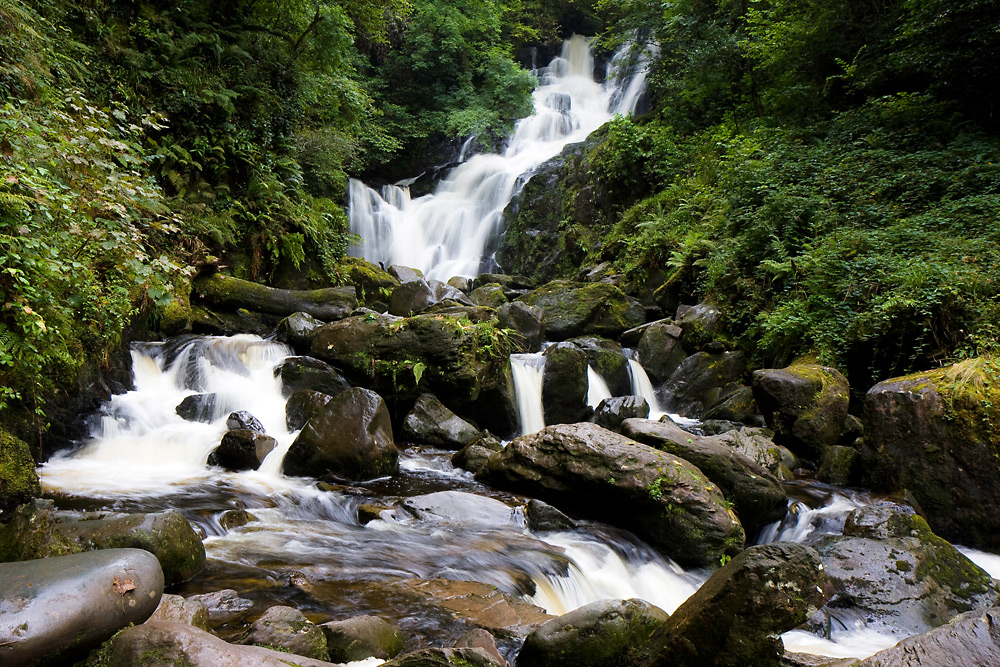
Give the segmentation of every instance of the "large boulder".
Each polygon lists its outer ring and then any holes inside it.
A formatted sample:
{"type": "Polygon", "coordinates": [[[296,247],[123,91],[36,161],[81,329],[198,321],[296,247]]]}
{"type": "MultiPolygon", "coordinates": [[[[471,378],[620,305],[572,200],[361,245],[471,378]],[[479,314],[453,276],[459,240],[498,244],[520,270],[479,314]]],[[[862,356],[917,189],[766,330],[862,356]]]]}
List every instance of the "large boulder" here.
{"type": "Polygon", "coordinates": [[[1000,550],[1000,427],[1000,382],[996,382],[997,363],[987,359],[974,359],[957,365],[882,382],[870,389],[865,399],[864,420],[864,483],[878,490],[908,492],[934,531],[946,539],[986,549],[1000,550]]]}
{"type": "Polygon", "coordinates": [[[568,341],[585,352],[589,364],[605,381],[612,395],[617,396],[631,393],[632,383],[628,360],[624,355],[622,348],[619,344],[607,339],[592,336],[572,339],[568,341]]]}
{"type": "Polygon", "coordinates": [[[351,388],[337,395],[324,408],[323,412],[307,422],[286,453],[283,465],[284,474],[316,477],[331,476],[338,479],[361,480],[392,474],[398,470],[398,453],[394,442],[388,410],[382,398],[373,391],[362,388],[351,388]]]}
{"type": "Polygon", "coordinates": [[[742,352],[698,352],[686,358],[672,374],[666,382],[662,406],[667,412],[676,413],[691,417],[700,417],[731,393],[730,387],[740,382],[746,370],[746,359],[742,352]]]}
{"type": "Polygon", "coordinates": [[[903,509],[886,506],[866,506],[848,515],[842,536],[830,536],[815,545],[832,580],[836,591],[836,606],[860,609],[869,623],[908,633],[922,632],[945,623],[957,614],[992,606],[1000,597],[997,585],[991,577],[950,544],[932,533],[924,519],[903,509]]]}
{"type": "Polygon", "coordinates": [[[399,285],[400,281],[397,277],[376,265],[359,258],[343,258],[338,267],[338,272],[347,282],[355,287],[358,302],[368,305],[377,302],[387,303],[395,287],[399,285]]]}
{"type": "Polygon", "coordinates": [[[288,316],[279,322],[275,330],[276,338],[281,342],[288,344],[294,349],[307,349],[312,332],[324,323],[305,312],[298,312],[288,316]]]}
{"type": "Polygon", "coordinates": [[[41,495],[40,482],[29,447],[26,443],[0,429],[0,523],[6,522],[11,510],[41,495]]]}
{"type": "Polygon", "coordinates": [[[253,601],[240,597],[237,591],[233,589],[225,589],[208,593],[193,595],[187,598],[190,601],[204,605],[208,611],[210,624],[214,626],[232,623],[239,621],[250,614],[254,608],[253,601]]]}
{"type": "Polygon", "coordinates": [[[516,660],[516,667],[611,667],[628,663],[634,648],[649,640],[651,633],[668,620],[668,614],[643,600],[603,600],[591,603],[546,622],[528,635],[516,660]]]}
{"type": "Polygon", "coordinates": [[[542,308],[545,313],[545,332],[548,339],[557,341],[585,335],[596,335],[609,338],[615,338],[627,329],[637,326],[645,321],[645,312],[641,304],[627,296],[617,287],[604,283],[581,283],[565,280],[555,280],[519,298],[526,304],[542,308]]]}
{"type": "Polygon", "coordinates": [[[394,315],[401,316],[409,316],[420,312],[432,306],[446,302],[452,302],[467,305],[474,305],[473,301],[462,292],[447,284],[436,280],[429,280],[419,279],[408,282],[404,282],[394,289],[389,300],[389,312],[394,315]]]}
{"type": "Polygon", "coordinates": [[[281,649],[293,654],[304,656],[319,660],[328,659],[328,652],[325,633],[320,627],[308,620],[302,612],[294,608],[280,605],[268,608],[262,616],[253,622],[245,636],[241,639],[240,643],[250,645],[258,645],[281,649]]]}
{"type": "Polygon", "coordinates": [[[223,437],[219,446],[208,456],[208,464],[215,465],[229,471],[256,470],[266,457],[277,445],[277,441],[271,436],[250,429],[237,429],[228,431],[223,437]]]}
{"type": "Polygon", "coordinates": [[[643,419],[628,419],[622,423],[621,432],[624,436],[679,457],[695,466],[720,489],[727,499],[733,503],[733,509],[749,536],[753,535],[765,525],[784,517],[787,506],[787,496],[780,483],[764,468],[729,446],[723,439],[695,435],[670,422],[654,422],[643,419]]]}
{"type": "Polygon", "coordinates": [[[499,283],[487,283],[476,288],[467,296],[471,301],[477,305],[493,308],[499,308],[508,301],[503,288],[499,283]]]}
{"type": "Polygon", "coordinates": [[[742,551],[745,533],[718,488],[694,466],[684,460],[589,423],[548,427],[536,433],[517,438],[491,458],[479,475],[494,485],[540,498],[579,516],[588,516],[631,529],[666,554],[685,564],[708,567],[742,551]]]}
{"type": "Polygon", "coordinates": [[[274,368],[274,375],[281,380],[283,393],[287,398],[302,389],[308,389],[333,396],[347,389],[351,386],[339,371],[327,363],[318,359],[306,356],[296,356],[287,358],[274,368]]]}
{"type": "Polygon", "coordinates": [[[286,418],[286,425],[289,431],[300,430],[309,420],[322,414],[327,404],[334,398],[327,394],[307,389],[301,389],[292,394],[286,402],[285,408],[286,418]]]}
{"type": "Polygon", "coordinates": [[[475,473],[479,471],[488,461],[489,457],[503,448],[504,443],[487,431],[482,433],[480,438],[459,450],[451,459],[452,464],[456,467],[475,473]]]}
{"type": "Polygon", "coordinates": [[[407,441],[418,444],[425,444],[445,449],[458,450],[471,444],[480,438],[480,431],[470,423],[457,416],[446,407],[432,394],[422,394],[417,400],[413,408],[405,417],[402,430],[402,436],[407,441]]]}
{"type": "Polygon", "coordinates": [[[154,612],[149,618],[149,622],[176,622],[194,626],[203,630],[208,630],[210,619],[208,608],[204,603],[196,600],[189,600],[179,595],[165,594],[161,598],[159,604],[154,612]]]}
{"type": "Polygon", "coordinates": [[[546,348],[542,385],[542,401],[545,424],[575,423],[587,418],[590,414],[588,403],[588,366],[586,353],[570,343],[560,343],[546,348]]]}
{"type": "Polygon", "coordinates": [[[319,626],[326,636],[330,660],[339,663],[358,661],[371,657],[387,660],[397,655],[403,650],[405,636],[396,625],[376,616],[362,615],[343,620],[327,622],[319,626]]]}
{"type": "Polygon", "coordinates": [[[231,644],[205,631],[186,624],[171,622],[151,622],[124,630],[113,639],[107,652],[107,667],[202,667],[290,667],[337,667],[331,663],[258,646],[247,646],[231,644]]]}
{"type": "Polygon", "coordinates": [[[817,611],[831,596],[832,590],[818,554],[808,546],[792,543],[776,543],[767,545],[749,547],[716,572],[655,631],[650,641],[640,648],[640,657],[631,664],[647,667],[701,667],[708,664],[723,667],[743,667],[747,665],[777,665],[783,654],[783,645],[778,635],[799,625],[817,611]]]}
{"type": "Polygon", "coordinates": [[[646,399],[640,396],[629,395],[614,397],[602,400],[595,410],[593,421],[599,425],[610,430],[618,431],[621,425],[625,420],[634,418],[645,419],[649,416],[650,407],[646,399]]]}
{"type": "Polygon", "coordinates": [[[203,568],[206,560],[205,550],[200,538],[186,518],[174,510],[158,513],[121,515],[113,514],[80,515],[76,513],[54,511],[51,501],[38,500],[19,508],[9,524],[0,528],[0,562],[19,561],[78,553],[91,550],[125,548],[144,549],[158,558],[167,585],[176,584],[191,578],[203,568]]]}
{"type": "Polygon", "coordinates": [[[358,306],[354,287],[340,287],[312,290],[291,290],[277,289],[216,273],[197,277],[193,282],[193,295],[211,307],[230,310],[245,309],[252,312],[285,317],[297,312],[303,312],[323,321],[334,321],[348,316],[358,306]]]}
{"type": "Polygon", "coordinates": [[[944,665],[960,665],[964,667],[993,667],[998,664],[1000,653],[1000,609],[991,608],[965,613],[956,617],[948,624],[903,640],[894,646],[857,663],[854,667],[940,667],[944,665]]]}
{"type": "Polygon", "coordinates": [[[497,311],[499,325],[504,328],[514,330],[519,334],[525,350],[529,352],[534,352],[538,351],[545,339],[544,311],[536,306],[531,306],[520,301],[504,303],[497,311]]]}
{"type": "Polygon", "coordinates": [[[849,401],[849,386],[845,377],[833,368],[810,364],[795,364],[783,369],[762,369],[754,372],[752,385],[753,395],[768,425],[775,433],[775,441],[801,456],[820,462],[828,448],[837,444],[846,420],[849,401]]]}
{"type": "Polygon", "coordinates": [[[7,665],[31,664],[43,658],[52,660],[58,656],[84,651],[104,641],[126,626],[144,622],[156,609],[163,591],[164,579],[157,559],[147,551],[136,549],[109,549],[0,565],[0,663],[7,665]]]}
{"type": "Polygon", "coordinates": [[[675,323],[681,330],[684,343],[689,349],[696,350],[714,340],[721,328],[721,311],[712,304],[701,303],[693,306],[683,305],[678,306],[675,318],[675,323]]]}
{"type": "Polygon", "coordinates": [[[670,376],[688,356],[683,347],[680,340],[683,332],[678,326],[666,321],[659,321],[651,324],[645,328],[638,342],[638,349],[639,361],[648,374],[654,379],[661,382],[667,380],[670,376]]]}

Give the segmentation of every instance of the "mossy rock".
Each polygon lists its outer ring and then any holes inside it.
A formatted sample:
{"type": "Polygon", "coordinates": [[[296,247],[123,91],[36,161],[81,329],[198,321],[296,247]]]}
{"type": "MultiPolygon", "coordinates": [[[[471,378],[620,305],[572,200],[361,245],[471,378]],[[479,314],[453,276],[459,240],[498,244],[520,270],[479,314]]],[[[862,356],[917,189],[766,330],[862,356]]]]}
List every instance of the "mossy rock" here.
{"type": "Polygon", "coordinates": [[[349,284],[355,287],[358,302],[367,305],[378,301],[387,302],[393,291],[400,283],[398,279],[378,266],[360,258],[347,257],[341,260],[338,266],[337,272],[345,284],[349,284]]]}
{"type": "Polygon", "coordinates": [[[588,364],[605,380],[612,395],[617,396],[631,394],[631,375],[628,362],[620,345],[614,341],[598,337],[591,336],[575,338],[568,341],[583,351],[587,356],[588,364]]]}
{"type": "Polygon", "coordinates": [[[547,338],[551,340],[565,340],[576,336],[595,335],[614,339],[626,330],[642,324],[645,320],[645,310],[639,303],[614,286],[606,283],[582,283],[566,280],[555,280],[519,298],[524,303],[542,308],[545,313],[545,329],[547,338]]]}
{"type": "Polygon", "coordinates": [[[0,523],[7,522],[15,508],[41,495],[40,482],[29,446],[23,441],[0,429],[0,523]]]}
{"type": "Polygon", "coordinates": [[[172,289],[169,301],[157,310],[157,329],[165,336],[173,336],[191,331],[193,321],[195,317],[195,312],[191,304],[191,283],[186,281],[179,281],[172,289]]]}

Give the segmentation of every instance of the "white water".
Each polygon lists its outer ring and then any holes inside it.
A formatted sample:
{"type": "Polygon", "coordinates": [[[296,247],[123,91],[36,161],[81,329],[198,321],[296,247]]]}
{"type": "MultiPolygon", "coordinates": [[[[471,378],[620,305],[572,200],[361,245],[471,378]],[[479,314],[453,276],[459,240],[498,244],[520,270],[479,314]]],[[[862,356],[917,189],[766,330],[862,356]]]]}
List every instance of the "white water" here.
{"type": "Polygon", "coordinates": [[[488,251],[489,243],[502,232],[502,212],[536,167],[559,154],[566,145],[581,141],[616,114],[631,114],[643,89],[646,71],[642,66],[627,82],[620,77],[625,50],[616,56],[604,87],[593,80],[594,64],[587,39],[576,35],[564,44],[561,56],[538,72],[540,84],[533,93],[534,114],[519,121],[504,154],[477,154],[454,169],[432,194],[411,200],[407,186],[392,185],[384,187],[380,193],[353,179],[349,186],[349,228],[362,239],[360,245],[350,247],[349,253],[376,263],[398,264],[420,269],[428,279],[446,280],[454,276],[472,277],[497,267],[488,251]]]}
{"type": "Polygon", "coordinates": [[[650,410],[649,419],[654,420],[658,420],[668,413],[661,407],[651,382],[646,372],[639,362],[632,358],[628,358],[628,362],[633,394],[641,397],[645,399],[649,405],[650,410]]]}
{"type": "Polygon", "coordinates": [[[603,400],[612,397],[611,391],[603,378],[593,368],[588,365],[588,393],[587,402],[588,406],[595,410],[603,400]]]}
{"type": "Polygon", "coordinates": [[[521,435],[537,432],[545,427],[541,396],[544,365],[544,356],[540,353],[511,355],[511,366],[519,414],[521,435]]]}

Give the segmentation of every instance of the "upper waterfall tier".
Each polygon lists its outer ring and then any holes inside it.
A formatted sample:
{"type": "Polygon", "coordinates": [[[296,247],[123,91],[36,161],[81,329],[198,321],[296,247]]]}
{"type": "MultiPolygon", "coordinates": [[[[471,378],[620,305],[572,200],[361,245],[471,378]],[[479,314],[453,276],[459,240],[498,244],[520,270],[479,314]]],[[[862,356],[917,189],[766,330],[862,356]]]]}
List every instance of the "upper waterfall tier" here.
{"type": "Polygon", "coordinates": [[[477,154],[451,171],[432,194],[411,200],[407,187],[386,185],[380,193],[353,179],[349,189],[350,230],[361,238],[360,244],[349,248],[349,253],[383,265],[398,264],[420,269],[427,278],[446,280],[453,276],[471,277],[497,269],[490,250],[492,242],[502,233],[502,212],[537,166],[559,154],[566,145],[580,141],[617,114],[631,114],[644,88],[645,65],[628,75],[628,44],[612,59],[604,86],[594,81],[594,63],[588,40],[576,35],[563,44],[562,54],[538,72],[540,84],[533,93],[534,114],[519,121],[504,154],[477,154]]]}

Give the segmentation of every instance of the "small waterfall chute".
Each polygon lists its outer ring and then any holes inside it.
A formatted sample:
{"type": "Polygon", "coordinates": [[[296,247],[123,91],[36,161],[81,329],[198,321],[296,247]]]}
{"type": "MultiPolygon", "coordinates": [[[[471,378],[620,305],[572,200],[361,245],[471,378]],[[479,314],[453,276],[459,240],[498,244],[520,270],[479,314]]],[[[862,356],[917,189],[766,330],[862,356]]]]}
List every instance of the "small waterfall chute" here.
{"type": "Polygon", "coordinates": [[[520,422],[520,431],[522,435],[536,432],[545,427],[542,400],[542,381],[544,366],[544,356],[540,353],[511,355],[511,366],[520,422]]]}
{"type": "Polygon", "coordinates": [[[611,398],[612,394],[606,382],[600,374],[588,365],[588,399],[587,397],[588,406],[595,410],[603,400],[611,398]]]}

